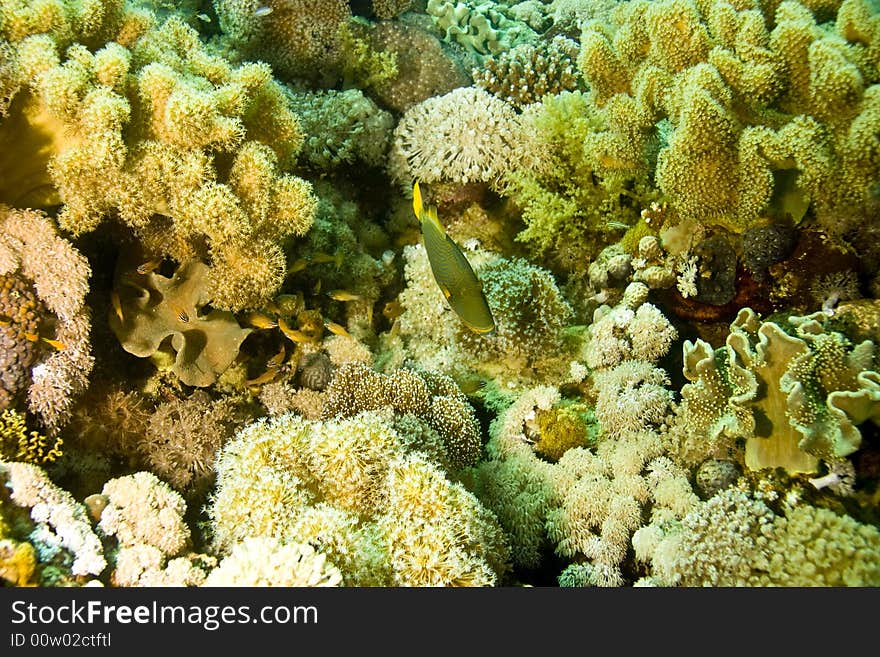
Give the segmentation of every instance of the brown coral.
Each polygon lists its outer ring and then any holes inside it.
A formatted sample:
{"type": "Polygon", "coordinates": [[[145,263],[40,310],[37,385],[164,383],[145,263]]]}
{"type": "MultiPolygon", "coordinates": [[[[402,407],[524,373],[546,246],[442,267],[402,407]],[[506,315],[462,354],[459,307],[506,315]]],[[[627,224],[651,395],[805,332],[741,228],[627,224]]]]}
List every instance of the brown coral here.
{"type": "Polygon", "coordinates": [[[447,460],[455,468],[473,465],[479,458],[482,446],[479,422],[467,399],[451,378],[441,374],[407,369],[399,369],[390,374],[381,374],[358,362],[349,362],[339,367],[326,391],[326,400],[322,413],[323,419],[352,417],[361,411],[376,410],[389,406],[399,415],[409,414],[424,422],[441,436],[446,449],[447,460]]]}
{"type": "Polygon", "coordinates": [[[206,280],[209,269],[204,263],[194,260],[181,264],[170,279],[155,271],[141,274],[134,270],[124,270],[118,277],[119,308],[112,311],[109,318],[110,326],[126,351],[140,357],[151,357],[173,371],[185,385],[208,386],[234,361],[240,346],[251,330],[240,326],[230,312],[213,309],[206,312],[208,301],[206,280]]]}

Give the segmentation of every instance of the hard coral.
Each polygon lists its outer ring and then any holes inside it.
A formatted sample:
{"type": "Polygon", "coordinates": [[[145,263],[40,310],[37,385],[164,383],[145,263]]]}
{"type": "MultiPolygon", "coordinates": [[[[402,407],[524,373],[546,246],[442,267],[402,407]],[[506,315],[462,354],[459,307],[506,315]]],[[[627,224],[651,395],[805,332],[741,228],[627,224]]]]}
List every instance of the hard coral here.
{"type": "Polygon", "coordinates": [[[528,43],[521,44],[495,57],[486,58],[483,69],[476,69],[472,72],[474,83],[516,106],[521,107],[539,101],[546,95],[556,95],[563,91],[573,91],[580,86],[577,70],[575,66],[579,45],[574,41],[562,36],[557,36],[548,42],[528,43]]]}

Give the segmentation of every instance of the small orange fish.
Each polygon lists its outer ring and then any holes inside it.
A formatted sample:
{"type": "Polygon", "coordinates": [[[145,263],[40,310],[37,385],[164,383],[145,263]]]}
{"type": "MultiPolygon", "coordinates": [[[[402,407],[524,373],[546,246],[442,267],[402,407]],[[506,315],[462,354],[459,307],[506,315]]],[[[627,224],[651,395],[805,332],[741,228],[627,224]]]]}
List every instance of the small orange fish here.
{"type": "Polygon", "coordinates": [[[270,382],[274,380],[278,374],[277,368],[275,369],[270,369],[265,372],[261,375],[254,379],[248,380],[244,383],[249,386],[256,386],[265,384],[270,382]]]}
{"type": "Polygon", "coordinates": [[[363,297],[360,295],[352,293],[346,290],[338,289],[327,291],[327,296],[337,301],[345,302],[354,301],[360,301],[363,297]]]}
{"type": "Polygon", "coordinates": [[[123,313],[120,298],[118,292],[114,291],[111,292],[111,302],[115,313],[121,324],[124,320],[123,313]]]}
{"type": "Polygon", "coordinates": [[[330,320],[325,320],[324,325],[330,332],[336,335],[347,337],[351,337],[350,333],[341,325],[330,320]]]}
{"type": "Polygon", "coordinates": [[[280,351],[267,361],[267,368],[269,369],[276,370],[281,367],[284,361],[286,354],[286,350],[282,344],[280,351]]]}
{"type": "Polygon", "coordinates": [[[66,345],[62,342],[57,340],[41,337],[41,340],[45,342],[54,348],[60,351],[66,349],[66,345]]]}
{"type": "Polygon", "coordinates": [[[143,275],[149,274],[155,270],[163,261],[162,257],[157,259],[151,260],[143,263],[136,268],[137,273],[143,275]]]}
{"type": "Polygon", "coordinates": [[[174,304],[169,304],[172,309],[176,314],[178,320],[183,323],[188,323],[190,320],[189,314],[181,306],[174,304]]]}
{"type": "Polygon", "coordinates": [[[289,327],[283,318],[279,318],[278,323],[279,328],[286,337],[296,343],[306,343],[314,341],[312,337],[301,331],[289,327]]]}
{"type": "Polygon", "coordinates": [[[26,332],[22,332],[21,335],[27,340],[31,342],[36,342],[40,339],[38,335],[33,333],[26,332]]]}
{"type": "Polygon", "coordinates": [[[245,321],[252,326],[258,329],[270,329],[278,327],[278,323],[263,313],[256,311],[250,313],[245,317],[245,321]]]}

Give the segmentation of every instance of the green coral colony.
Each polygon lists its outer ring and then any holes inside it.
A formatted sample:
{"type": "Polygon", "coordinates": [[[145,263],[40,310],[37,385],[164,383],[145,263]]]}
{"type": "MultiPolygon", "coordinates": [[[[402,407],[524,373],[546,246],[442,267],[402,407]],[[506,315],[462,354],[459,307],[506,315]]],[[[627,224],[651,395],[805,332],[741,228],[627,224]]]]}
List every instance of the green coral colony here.
{"type": "Polygon", "coordinates": [[[8,586],[880,586],[880,2],[876,0],[224,0],[0,0],[0,582],[8,586]]]}

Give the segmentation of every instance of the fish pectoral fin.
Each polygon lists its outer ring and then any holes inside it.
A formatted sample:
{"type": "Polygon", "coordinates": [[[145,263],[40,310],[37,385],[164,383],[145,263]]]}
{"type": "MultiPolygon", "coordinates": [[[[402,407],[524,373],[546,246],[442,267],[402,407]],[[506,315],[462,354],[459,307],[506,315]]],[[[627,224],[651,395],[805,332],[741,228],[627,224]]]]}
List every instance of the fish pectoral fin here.
{"type": "Polygon", "coordinates": [[[445,286],[441,286],[441,290],[445,298],[448,300],[451,298],[451,292],[445,286]]]}

